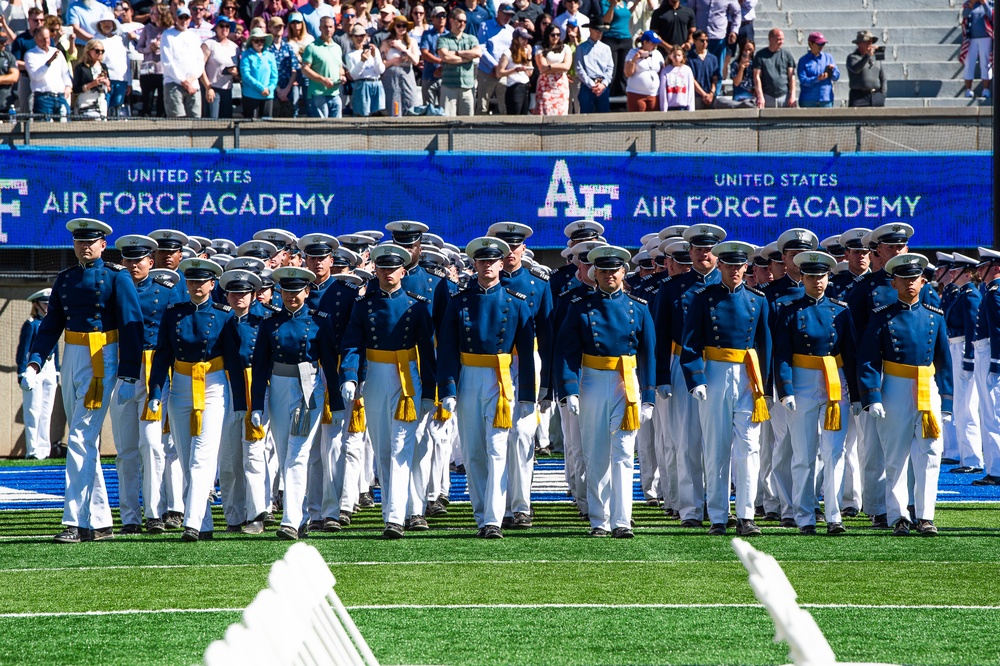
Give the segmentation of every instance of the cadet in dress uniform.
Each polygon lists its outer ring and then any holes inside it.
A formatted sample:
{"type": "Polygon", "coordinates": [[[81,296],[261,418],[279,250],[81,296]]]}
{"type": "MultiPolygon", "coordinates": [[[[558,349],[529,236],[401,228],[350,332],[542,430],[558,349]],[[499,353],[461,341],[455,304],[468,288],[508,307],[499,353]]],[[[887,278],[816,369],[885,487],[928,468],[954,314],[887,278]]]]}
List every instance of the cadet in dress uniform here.
{"type": "Polygon", "coordinates": [[[816,513],[817,453],[823,462],[823,493],[828,534],[835,535],[845,533],[839,505],[844,473],[844,448],[850,404],[859,402],[856,379],[856,347],[852,320],[845,302],[826,297],[830,270],[836,265],[836,259],[825,252],[807,252],[796,255],[794,261],[802,277],[805,294],[779,310],[773,334],[775,385],[781,402],[790,412],[792,492],[796,523],[802,535],[815,535],[816,513]]]}
{"type": "Polygon", "coordinates": [[[275,254],[270,257],[268,267],[273,270],[288,265],[291,258],[291,253],[292,247],[297,241],[295,235],[283,229],[271,228],[256,232],[251,239],[258,241],[265,241],[273,245],[276,249],[275,254]]]}
{"type": "MultiPolygon", "coordinates": [[[[224,424],[219,456],[219,483],[223,501],[223,509],[228,531],[256,534],[262,533],[270,504],[270,494],[267,487],[265,457],[266,429],[255,425],[245,416],[240,420],[235,413],[228,413],[224,424]]],[[[261,315],[251,311],[255,293],[261,285],[260,277],[251,271],[235,269],[225,271],[219,281],[235,318],[240,338],[240,358],[246,385],[248,406],[250,402],[249,392],[252,382],[252,359],[261,324],[270,314],[261,315]]]]}
{"type": "Polygon", "coordinates": [[[281,288],[283,310],[262,322],[253,356],[252,414],[251,423],[256,426],[263,425],[265,397],[267,401],[270,427],[277,447],[278,461],[284,489],[283,515],[277,535],[279,539],[294,540],[306,534],[306,489],[311,448],[317,445],[324,402],[324,389],[320,367],[333,369],[337,362],[329,315],[306,307],[310,285],[315,279],[315,274],[305,268],[283,267],[271,273],[281,288]]]}
{"type": "Polygon", "coordinates": [[[587,433],[584,443],[591,536],[606,536],[609,530],[614,538],[631,538],[632,493],[636,436],[641,423],[653,418],[656,335],[646,302],[626,294],[623,289],[625,266],[631,257],[628,251],[618,247],[604,246],[589,251],[588,258],[594,265],[598,289],[578,299],[572,299],[558,335],[560,342],[556,355],[568,408],[579,416],[581,432],[587,433]]]}
{"type": "MultiPolygon", "coordinates": [[[[59,360],[58,349],[54,349],[41,368],[34,390],[22,389],[24,430],[26,450],[25,459],[45,459],[50,456],[51,448],[50,436],[52,411],[59,379],[59,360]]],[[[32,343],[37,336],[38,330],[47,311],[52,289],[46,288],[32,294],[26,299],[31,305],[31,314],[22,326],[16,352],[18,380],[20,385],[28,365],[32,343]]]]}
{"type": "Polygon", "coordinates": [[[950,419],[952,410],[952,369],[943,311],[921,301],[921,290],[926,281],[922,274],[928,260],[921,255],[904,253],[889,260],[885,265],[897,293],[897,300],[874,309],[859,348],[859,383],[862,401],[875,422],[885,459],[887,518],[894,527],[894,536],[908,535],[912,520],[907,509],[908,493],[907,481],[908,471],[912,466],[915,529],[924,537],[938,534],[933,522],[943,444],[940,425],[943,417],[950,419]]]}
{"type": "Polygon", "coordinates": [[[511,251],[507,243],[498,238],[482,237],[469,242],[466,252],[475,262],[477,280],[451,298],[440,329],[439,346],[439,391],[443,409],[450,412],[458,410],[457,419],[474,516],[481,538],[502,538],[501,528],[506,508],[511,460],[506,449],[515,442],[514,427],[521,419],[535,414],[535,394],[534,317],[525,295],[502,284],[500,279],[502,262],[511,251]],[[512,367],[515,355],[520,362],[519,374],[515,374],[512,367]]]}
{"type": "Polygon", "coordinates": [[[327,287],[334,283],[330,281],[333,265],[333,256],[340,245],[339,241],[331,235],[320,233],[311,233],[303,236],[298,242],[305,261],[304,267],[316,275],[316,279],[310,288],[307,306],[312,309],[317,309],[327,287]]]}
{"type": "Polygon", "coordinates": [[[982,295],[972,281],[978,262],[971,258],[956,252],[952,255],[956,274],[951,283],[954,287],[954,293],[948,304],[942,303],[942,308],[945,314],[953,370],[957,376],[954,387],[954,401],[955,409],[953,422],[945,427],[945,431],[952,430],[958,447],[960,466],[952,469],[951,473],[979,473],[983,471],[983,454],[979,410],[979,395],[974,379],[974,342],[982,295]]]}
{"type": "Polygon", "coordinates": [[[684,323],[680,361],[687,389],[698,403],[703,442],[707,507],[711,526],[708,534],[724,536],[729,518],[730,480],[735,476],[737,535],[750,536],[761,533],[753,521],[760,462],[760,423],[769,418],[765,398],[766,368],[770,367],[771,343],[767,303],[763,293],[743,285],[743,279],[753,246],[737,241],[726,241],[713,246],[712,252],[719,260],[720,282],[706,287],[694,295],[684,323]]]}
{"type": "Polygon", "coordinates": [[[168,413],[172,435],[183,469],[185,507],[183,541],[212,539],[213,531],[210,497],[217,475],[219,450],[224,422],[228,413],[235,410],[242,419],[247,409],[244,368],[239,355],[241,343],[236,320],[229,306],[214,303],[210,297],[216,280],[222,273],[221,267],[209,260],[185,259],[178,267],[185,279],[190,301],[169,306],[163,317],[149,381],[149,410],[154,413],[160,412],[162,391],[169,371],[172,367],[168,413]]]}
{"type": "Polygon", "coordinates": [[[667,405],[666,421],[673,432],[678,484],[676,508],[684,528],[702,527],[705,503],[704,467],[702,430],[697,402],[689,392],[683,390],[672,396],[671,385],[683,386],[685,380],[680,361],[682,335],[687,314],[695,294],[707,286],[719,282],[720,274],[716,267],[717,259],[711,248],[726,238],[726,232],[720,227],[708,224],[697,224],[685,229],[683,238],[690,246],[689,251],[692,261],[692,270],[663,283],[656,293],[652,302],[652,311],[658,334],[656,354],[656,390],[658,398],[667,405]]]}
{"type": "Polygon", "coordinates": [[[175,290],[175,283],[164,275],[152,276],[153,255],[159,243],[151,237],[140,235],[125,235],[116,240],[115,247],[122,253],[122,261],[134,284],[138,296],[143,319],[142,363],[140,377],[134,396],[126,402],[120,393],[110,408],[112,430],[117,450],[116,463],[119,491],[119,503],[123,534],[137,534],[141,532],[142,515],[145,515],[147,530],[154,535],[165,531],[163,520],[168,508],[166,453],[160,415],[151,412],[147,406],[148,382],[162,318],[168,306],[179,301],[180,290],[175,290]],[[145,507],[140,510],[140,486],[145,507]]]}
{"type": "Polygon", "coordinates": [[[341,347],[341,389],[345,404],[353,403],[364,365],[367,361],[367,383],[376,388],[364,395],[367,424],[377,457],[382,497],[382,512],[385,523],[384,537],[392,539],[401,538],[407,509],[410,474],[420,413],[434,410],[436,363],[433,346],[434,331],[429,301],[421,295],[408,292],[401,285],[406,265],[411,262],[410,252],[398,245],[384,244],[371,250],[379,285],[371,284],[365,294],[356,300],[341,347]]]}
{"type": "Polygon", "coordinates": [[[169,229],[158,229],[149,233],[148,237],[154,239],[157,243],[157,249],[153,252],[154,268],[161,269],[177,270],[180,262],[183,258],[183,249],[188,247],[189,237],[180,231],[169,229]]]}
{"type": "Polygon", "coordinates": [[[997,389],[1000,384],[1000,251],[979,247],[978,251],[982,264],[980,269],[983,287],[983,298],[980,306],[974,345],[975,363],[975,379],[980,398],[981,431],[984,435],[983,440],[984,463],[986,474],[983,478],[974,480],[972,485],[1000,485],[1000,416],[998,412],[1000,393],[997,389]]]}
{"type": "MultiPolygon", "coordinates": [[[[604,233],[604,226],[594,220],[579,220],[565,225],[564,234],[567,238],[567,243],[570,248],[582,242],[597,240],[600,235],[604,233]]],[[[568,288],[576,286],[578,280],[574,281],[577,267],[571,263],[555,269],[550,276],[549,287],[553,297],[553,301],[568,288]]]]}
{"type": "Polygon", "coordinates": [[[37,390],[39,383],[39,372],[54,350],[60,334],[65,330],[65,354],[61,377],[62,393],[68,428],[65,503],[63,521],[66,529],[55,537],[57,543],[76,543],[82,540],[112,538],[112,517],[99,456],[99,434],[115,388],[128,399],[140,372],[142,336],[142,316],[134,285],[121,266],[104,262],[101,258],[111,226],[97,220],[78,217],[66,224],[73,236],[74,250],[79,264],[60,272],[52,289],[49,308],[38,329],[22,379],[22,389],[37,390]],[[111,380],[117,374],[118,382],[111,380]]]}

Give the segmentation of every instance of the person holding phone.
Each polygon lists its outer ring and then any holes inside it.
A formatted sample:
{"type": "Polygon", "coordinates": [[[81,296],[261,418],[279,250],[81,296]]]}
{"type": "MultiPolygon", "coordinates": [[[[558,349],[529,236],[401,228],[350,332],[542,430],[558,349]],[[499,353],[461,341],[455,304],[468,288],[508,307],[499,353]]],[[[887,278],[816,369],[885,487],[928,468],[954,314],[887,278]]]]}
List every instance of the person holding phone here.
{"type": "Polygon", "coordinates": [[[512,43],[510,48],[502,54],[497,67],[497,75],[502,79],[506,79],[506,87],[505,98],[507,115],[524,115],[528,114],[530,103],[530,78],[534,71],[532,62],[531,35],[526,29],[520,27],[515,29],[512,43]]]}
{"type": "Polygon", "coordinates": [[[385,93],[381,78],[385,70],[385,65],[378,47],[370,41],[366,30],[361,26],[356,24],[351,30],[351,39],[356,49],[347,54],[346,59],[348,73],[353,83],[352,106],[353,116],[369,116],[385,109],[385,93]]]}
{"type": "Polygon", "coordinates": [[[852,107],[859,106],[884,106],[887,87],[886,78],[874,46],[878,38],[868,30],[859,31],[855,40],[856,50],[847,57],[846,65],[848,72],[850,90],[848,105],[852,107]]]}
{"type": "Polygon", "coordinates": [[[834,83],[839,80],[840,74],[833,57],[822,51],[827,41],[820,31],[809,34],[808,40],[809,52],[799,59],[797,69],[797,74],[801,88],[799,99],[799,106],[810,108],[828,108],[834,106],[834,83]]]}
{"type": "Polygon", "coordinates": [[[625,61],[624,72],[626,79],[627,110],[631,112],[658,111],[659,74],[664,65],[664,59],[657,47],[665,42],[652,30],[648,30],[640,36],[639,44],[628,53],[625,61]]]}

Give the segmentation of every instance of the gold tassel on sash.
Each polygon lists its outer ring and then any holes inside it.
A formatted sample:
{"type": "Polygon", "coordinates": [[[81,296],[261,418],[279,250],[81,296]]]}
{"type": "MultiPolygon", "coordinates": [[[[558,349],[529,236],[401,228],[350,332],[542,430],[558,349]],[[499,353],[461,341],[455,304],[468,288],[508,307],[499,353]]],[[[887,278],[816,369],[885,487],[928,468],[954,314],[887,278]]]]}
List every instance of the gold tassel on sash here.
{"type": "Polygon", "coordinates": [[[350,421],[348,429],[348,433],[362,433],[367,429],[365,408],[363,398],[359,398],[354,400],[351,408],[350,421]]]}
{"type": "Polygon", "coordinates": [[[447,421],[451,416],[451,412],[443,408],[442,403],[438,396],[438,391],[436,386],[435,388],[435,403],[436,409],[433,417],[435,421],[443,422],[447,421]]]}
{"type": "Polygon", "coordinates": [[[85,408],[89,410],[96,410],[102,407],[105,373],[103,354],[103,348],[108,344],[118,342],[118,335],[116,330],[104,332],[97,331],[89,332],[65,331],[65,343],[88,347],[91,362],[92,376],[84,401],[85,408]]]}
{"type": "Polygon", "coordinates": [[[333,422],[332,411],[330,407],[329,391],[324,391],[324,402],[321,420],[321,424],[326,425],[331,425],[333,422]]]}
{"type": "Polygon", "coordinates": [[[583,353],[582,362],[583,366],[591,369],[609,371],[618,370],[621,375],[625,392],[626,404],[623,418],[620,424],[620,429],[626,431],[634,431],[640,428],[640,411],[637,372],[637,358],[633,355],[628,355],[616,357],[595,356],[583,353]]]}
{"type": "Polygon", "coordinates": [[[840,355],[832,356],[815,356],[799,354],[793,354],[793,366],[822,371],[828,398],[824,420],[823,429],[829,431],[840,431],[842,426],[840,402],[843,398],[843,389],[838,369],[844,365],[840,355]]]}
{"type": "Polygon", "coordinates": [[[915,366],[887,361],[883,361],[883,370],[885,374],[904,378],[915,379],[917,383],[916,390],[916,409],[921,412],[922,437],[928,439],[938,439],[941,435],[941,426],[931,407],[931,381],[934,376],[935,369],[933,364],[926,366],[915,366]]]}
{"type": "MultiPolygon", "coordinates": [[[[248,442],[255,442],[263,440],[266,435],[266,430],[264,426],[255,426],[252,422],[252,412],[249,408],[244,418],[244,427],[245,437],[248,442]]],[[[251,397],[250,397],[252,382],[252,369],[248,367],[244,369],[247,407],[252,407],[251,397]]]]}
{"type": "Polygon", "coordinates": [[[191,435],[196,436],[201,434],[203,420],[202,415],[205,405],[206,398],[205,394],[207,373],[223,370],[223,362],[220,356],[207,361],[191,363],[180,361],[175,362],[175,371],[181,374],[190,376],[192,389],[192,409],[189,422],[191,435]]]}
{"type": "Polygon", "coordinates": [[[149,422],[161,420],[161,412],[152,412],[149,408],[149,381],[154,350],[143,350],[143,363],[145,379],[145,383],[147,395],[144,404],[140,420],[149,422]]]}
{"type": "Polygon", "coordinates": [[[761,372],[759,358],[755,349],[736,349],[712,347],[706,347],[703,352],[705,360],[736,363],[743,363],[746,368],[754,400],[751,422],[760,423],[770,419],[769,413],[764,396],[764,378],[761,372]]]}
{"type": "Polygon", "coordinates": [[[475,367],[494,368],[499,389],[492,428],[508,429],[513,426],[512,411],[511,403],[514,398],[514,390],[511,371],[512,354],[477,354],[462,352],[460,358],[462,364],[466,366],[475,367]]]}

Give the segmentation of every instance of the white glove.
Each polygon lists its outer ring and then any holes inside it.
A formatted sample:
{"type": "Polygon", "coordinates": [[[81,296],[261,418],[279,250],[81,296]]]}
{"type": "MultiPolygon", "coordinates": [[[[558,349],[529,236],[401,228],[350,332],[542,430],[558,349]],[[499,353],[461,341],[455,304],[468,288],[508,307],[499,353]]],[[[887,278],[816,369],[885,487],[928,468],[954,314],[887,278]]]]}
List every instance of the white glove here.
{"type": "Polygon", "coordinates": [[[579,415],[580,411],[579,395],[571,395],[566,397],[566,404],[571,414],[575,415],[579,415]]]}
{"type": "Polygon", "coordinates": [[[786,396],[780,400],[781,404],[785,406],[788,410],[792,411],[796,411],[796,404],[794,396],[786,396]]]}
{"type": "Polygon", "coordinates": [[[442,408],[446,411],[453,413],[455,412],[457,405],[457,396],[449,396],[442,399],[442,408]]]}
{"type": "Polygon", "coordinates": [[[259,410],[255,410],[251,413],[251,417],[250,421],[253,426],[260,428],[263,424],[263,412],[259,410]]]}
{"type": "Polygon", "coordinates": [[[654,409],[654,405],[651,403],[642,403],[640,410],[640,424],[645,423],[651,420],[653,416],[654,409]]]}
{"type": "Polygon", "coordinates": [[[116,392],[117,390],[117,402],[119,406],[124,405],[134,400],[136,393],[136,386],[134,381],[130,382],[119,378],[117,381],[116,392]]]}
{"type": "Polygon", "coordinates": [[[434,399],[421,399],[420,403],[421,413],[421,417],[426,414],[434,412],[436,408],[434,399]]]}
{"type": "Polygon", "coordinates": [[[29,365],[22,377],[20,384],[23,389],[30,391],[34,389],[37,384],[38,371],[33,366],[29,365]]]}
{"type": "Polygon", "coordinates": [[[518,404],[518,421],[534,414],[536,407],[535,402],[525,401],[520,401],[518,404]]]}
{"type": "Polygon", "coordinates": [[[356,383],[352,381],[347,381],[342,385],[340,390],[345,406],[348,406],[352,404],[356,395],[356,383]]]}
{"type": "Polygon", "coordinates": [[[877,402],[870,405],[868,409],[869,413],[875,418],[882,419],[886,418],[886,413],[883,404],[879,402],[877,402]]]}
{"type": "Polygon", "coordinates": [[[664,384],[656,387],[657,394],[661,399],[666,400],[672,396],[672,390],[670,384],[664,384]]]}
{"type": "Polygon", "coordinates": [[[148,409],[153,413],[159,413],[161,405],[161,400],[152,399],[148,401],[148,409]]]}
{"type": "Polygon", "coordinates": [[[942,412],[942,419],[943,423],[947,424],[953,422],[953,414],[950,412],[942,412]]]}
{"type": "Polygon", "coordinates": [[[863,411],[862,402],[852,402],[850,407],[852,415],[857,416],[863,411]]]}
{"type": "Polygon", "coordinates": [[[707,398],[707,389],[706,385],[697,385],[691,392],[694,398],[699,401],[705,401],[707,398]]]}
{"type": "Polygon", "coordinates": [[[961,372],[961,378],[963,382],[968,383],[973,381],[974,373],[972,370],[966,370],[964,368],[961,372]]]}

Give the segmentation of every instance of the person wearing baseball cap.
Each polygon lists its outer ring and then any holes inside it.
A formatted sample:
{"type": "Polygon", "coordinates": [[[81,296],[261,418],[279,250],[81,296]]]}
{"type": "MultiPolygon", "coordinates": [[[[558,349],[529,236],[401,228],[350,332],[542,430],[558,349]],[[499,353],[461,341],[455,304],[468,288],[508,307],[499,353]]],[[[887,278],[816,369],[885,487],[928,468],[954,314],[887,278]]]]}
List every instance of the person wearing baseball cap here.
{"type": "Polygon", "coordinates": [[[652,30],[648,30],[641,34],[639,46],[632,48],[625,57],[624,72],[626,79],[627,111],[632,112],[641,112],[657,110],[660,81],[659,74],[664,65],[664,58],[658,47],[665,42],[652,30]]]}
{"type": "MultiPolygon", "coordinates": [[[[22,387],[23,411],[26,459],[47,459],[51,453],[50,430],[50,422],[59,376],[59,359],[58,348],[55,348],[42,365],[36,381],[36,389],[29,390],[22,387]]],[[[20,382],[27,368],[32,343],[47,312],[52,289],[46,288],[35,292],[26,299],[31,305],[31,312],[21,328],[16,354],[18,381],[20,382]]]]}
{"type": "Polygon", "coordinates": [[[833,57],[823,51],[827,41],[821,32],[813,32],[808,37],[808,45],[809,51],[798,60],[797,73],[800,85],[799,106],[807,108],[827,108],[834,106],[834,83],[840,79],[840,72],[833,57]]]}
{"type": "Polygon", "coordinates": [[[863,30],[858,32],[853,42],[856,46],[856,50],[847,56],[846,63],[849,80],[849,92],[848,107],[884,107],[887,88],[887,83],[881,60],[874,46],[878,39],[870,30],[863,30]]]}
{"type": "Polygon", "coordinates": [[[483,23],[477,36],[483,47],[478,67],[476,71],[476,115],[489,115],[491,99],[495,97],[499,115],[507,115],[504,87],[505,83],[497,74],[500,59],[511,47],[514,36],[514,28],[511,21],[517,11],[510,2],[503,2],[497,8],[496,16],[483,23]]]}

